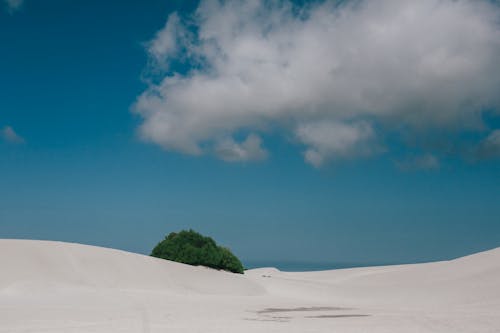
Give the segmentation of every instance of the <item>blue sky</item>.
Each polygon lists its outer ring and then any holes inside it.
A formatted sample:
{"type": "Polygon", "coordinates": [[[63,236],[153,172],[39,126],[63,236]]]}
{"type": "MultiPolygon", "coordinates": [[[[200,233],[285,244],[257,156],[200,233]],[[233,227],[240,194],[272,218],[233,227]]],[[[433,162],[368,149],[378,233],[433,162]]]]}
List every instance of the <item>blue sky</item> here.
{"type": "Polygon", "coordinates": [[[500,88],[498,6],[488,2],[444,1],[441,9],[430,0],[410,8],[393,1],[377,1],[357,6],[317,2],[305,6],[246,2],[234,6],[213,1],[196,2],[174,1],[3,1],[0,13],[0,238],[31,238],[79,242],[147,253],[168,232],[191,227],[228,246],[245,261],[260,260],[277,261],[387,263],[445,259],[500,246],[500,102],[497,95],[500,88]],[[436,20],[425,18],[431,10],[436,20]],[[457,31],[462,26],[470,33],[457,31]]]}

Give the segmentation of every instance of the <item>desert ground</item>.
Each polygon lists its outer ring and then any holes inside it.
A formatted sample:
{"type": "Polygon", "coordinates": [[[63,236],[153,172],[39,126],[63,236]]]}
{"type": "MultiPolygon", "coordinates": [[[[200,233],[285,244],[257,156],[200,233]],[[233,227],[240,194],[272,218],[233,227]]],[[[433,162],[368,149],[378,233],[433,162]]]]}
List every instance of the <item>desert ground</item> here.
{"type": "Polygon", "coordinates": [[[190,266],[137,254],[105,248],[62,242],[19,240],[0,240],[0,333],[55,332],[132,332],[136,333],[163,332],[440,332],[500,332],[500,248],[453,260],[432,263],[293,273],[267,268],[249,270],[243,275],[190,266]]]}

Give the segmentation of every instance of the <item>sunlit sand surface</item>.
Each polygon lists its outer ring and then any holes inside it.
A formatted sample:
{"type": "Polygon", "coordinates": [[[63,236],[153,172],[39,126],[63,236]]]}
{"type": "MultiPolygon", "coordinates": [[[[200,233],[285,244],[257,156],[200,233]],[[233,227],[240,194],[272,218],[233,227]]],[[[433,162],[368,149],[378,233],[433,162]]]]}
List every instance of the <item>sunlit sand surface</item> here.
{"type": "Polygon", "coordinates": [[[374,267],[298,273],[282,272],[273,268],[252,269],[243,275],[190,266],[117,250],[60,242],[16,240],[0,240],[0,332],[195,332],[455,332],[500,332],[500,248],[449,261],[424,264],[374,267]]]}

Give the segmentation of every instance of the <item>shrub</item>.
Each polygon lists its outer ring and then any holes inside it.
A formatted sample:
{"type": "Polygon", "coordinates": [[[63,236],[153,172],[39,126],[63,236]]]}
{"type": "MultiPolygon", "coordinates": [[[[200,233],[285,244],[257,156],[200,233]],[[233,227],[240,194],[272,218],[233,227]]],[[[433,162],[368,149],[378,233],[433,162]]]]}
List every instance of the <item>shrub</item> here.
{"type": "Polygon", "coordinates": [[[227,248],[218,246],[212,238],[204,236],[192,230],[187,231],[183,230],[178,233],[172,232],[152,250],[151,256],[165,259],[192,265],[201,265],[216,269],[220,269],[236,273],[243,273],[244,269],[239,259],[227,248]]]}

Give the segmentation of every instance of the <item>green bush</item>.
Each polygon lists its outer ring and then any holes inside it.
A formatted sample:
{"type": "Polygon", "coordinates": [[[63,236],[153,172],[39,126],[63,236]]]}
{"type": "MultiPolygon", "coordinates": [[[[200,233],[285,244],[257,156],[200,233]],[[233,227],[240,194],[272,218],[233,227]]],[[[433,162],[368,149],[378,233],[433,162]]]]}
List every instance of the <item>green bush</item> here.
{"type": "Polygon", "coordinates": [[[210,267],[216,269],[220,269],[236,273],[243,273],[244,269],[239,259],[227,248],[218,246],[212,238],[204,236],[192,230],[187,231],[183,230],[178,233],[172,232],[152,250],[151,256],[183,263],[191,265],[200,265],[210,267]]]}

